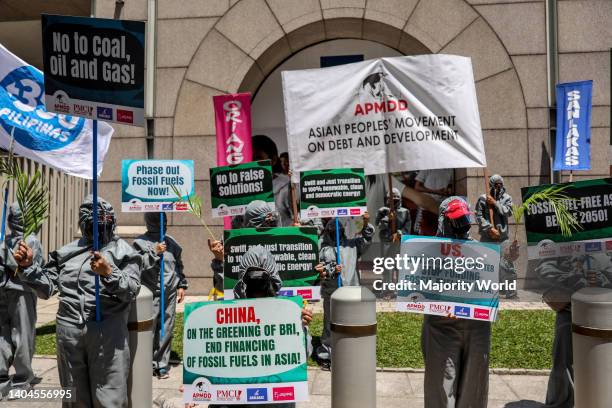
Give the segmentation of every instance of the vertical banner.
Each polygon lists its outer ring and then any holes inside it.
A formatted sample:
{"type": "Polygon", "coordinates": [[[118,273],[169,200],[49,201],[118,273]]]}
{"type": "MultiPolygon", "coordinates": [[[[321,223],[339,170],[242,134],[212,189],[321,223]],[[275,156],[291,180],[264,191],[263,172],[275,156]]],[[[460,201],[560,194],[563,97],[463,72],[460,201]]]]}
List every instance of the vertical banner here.
{"type": "MultiPolygon", "coordinates": [[[[252,135],[251,118],[251,93],[240,93],[238,94],[219,95],[213,97],[213,101],[215,113],[216,142],[217,150],[217,166],[235,165],[252,161],[252,143],[251,139],[252,135]]],[[[231,220],[229,217],[224,220],[225,229],[231,229],[231,220]]]]}
{"type": "Polygon", "coordinates": [[[298,297],[285,298],[265,298],[209,302],[188,303],[185,307],[183,342],[183,371],[184,399],[185,403],[216,403],[222,405],[276,403],[287,403],[308,400],[306,339],[301,320],[302,299],[298,297]]]}
{"type": "Polygon", "coordinates": [[[42,33],[43,59],[45,78],[45,104],[48,111],[131,125],[144,126],[144,80],[145,22],[94,18],[48,15],[42,14],[42,33]]]}
{"type": "Polygon", "coordinates": [[[592,80],[578,82],[557,84],[556,88],[557,100],[557,119],[556,144],[554,166],[554,171],[569,170],[590,170],[591,126],[592,94],[592,80]]]}
{"type": "Polygon", "coordinates": [[[251,97],[250,93],[242,93],[238,94],[220,95],[213,97],[215,116],[217,155],[217,165],[221,166],[238,164],[252,160],[251,132],[251,97]]]}

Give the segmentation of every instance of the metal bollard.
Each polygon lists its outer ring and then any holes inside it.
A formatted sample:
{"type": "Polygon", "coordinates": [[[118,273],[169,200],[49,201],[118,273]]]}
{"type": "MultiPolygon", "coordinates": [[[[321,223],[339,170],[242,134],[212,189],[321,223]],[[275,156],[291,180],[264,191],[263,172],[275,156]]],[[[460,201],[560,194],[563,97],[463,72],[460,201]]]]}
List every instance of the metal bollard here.
{"type": "Polygon", "coordinates": [[[331,296],[332,365],[331,369],[332,385],[332,408],[376,408],[376,331],[377,327],[376,312],[376,299],[373,293],[366,287],[352,286],[338,288],[331,296]]]}
{"type": "Polygon", "coordinates": [[[153,406],[152,401],[152,365],[153,343],[153,294],[149,289],[142,285],[136,300],[132,303],[129,316],[128,328],[129,332],[129,344],[131,360],[131,367],[128,382],[129,407],[134,408],[150,408],[153,406]]]}
{"type": "Polygon", "coordinates": [[[612,387],[610,387],[610,374],[612,370],[612,290],[598,287],[588,287],[577,291],[572,297],[572,332],[575,404],[575,408],[607,408],[612,407],[612,387]]]}

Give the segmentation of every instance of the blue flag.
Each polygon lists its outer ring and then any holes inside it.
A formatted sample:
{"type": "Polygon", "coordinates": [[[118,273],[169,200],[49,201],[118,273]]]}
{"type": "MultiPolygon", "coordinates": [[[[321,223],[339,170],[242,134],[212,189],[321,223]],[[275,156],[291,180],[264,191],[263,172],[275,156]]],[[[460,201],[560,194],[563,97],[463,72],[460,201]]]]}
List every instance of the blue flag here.
{"type": "Polygon", "coordinates": [[[557,103],[557,117],[556,144],[554,166],[554,171],[567,170],[590,170],[591,121],[592,99],[592,80],[560,84],[556,85],[557,103]]]}

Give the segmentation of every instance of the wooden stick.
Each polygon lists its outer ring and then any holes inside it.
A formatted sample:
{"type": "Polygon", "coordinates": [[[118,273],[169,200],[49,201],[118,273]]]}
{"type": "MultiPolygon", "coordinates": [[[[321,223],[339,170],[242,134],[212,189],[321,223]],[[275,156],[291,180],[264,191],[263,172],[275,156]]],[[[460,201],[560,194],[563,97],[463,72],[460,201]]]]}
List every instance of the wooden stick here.
{"type": "MultiPolygon", "coordinates": [[[[484,170],[485,188],[485,202],[486,200],[486,196],[489,195],[490,187],[489,182],[489,178],[487,169],[485,166],[484,170]]],[[[493,208],[492,206],[487,204],[487,206],[489,209],[489,217],[492,228],[496,227],[494,223],[494,213],[493,208]]]]}
{"type": "Polygon", "coordinates": [[[389,171],[388,175],[389,203],[390,212],[389,210],[389,225],[392,238],[396,232],[396,212],[394,207],[393,194],[392,175],[389,171]]]}
{"type": "Polygon", "coordinates": [[[291,180],[291,174],[290,177],[290,198],[292,203],[293,217],[293,223],[295,224],[299,224],[300,222],[298,214],[298,210],[295,185],[291,180]]]}

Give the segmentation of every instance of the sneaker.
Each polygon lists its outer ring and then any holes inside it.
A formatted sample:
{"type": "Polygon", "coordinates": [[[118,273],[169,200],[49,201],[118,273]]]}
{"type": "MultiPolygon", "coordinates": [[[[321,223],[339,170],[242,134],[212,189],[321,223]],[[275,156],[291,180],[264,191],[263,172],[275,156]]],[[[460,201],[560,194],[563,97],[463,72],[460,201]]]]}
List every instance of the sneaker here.
{"type": "Polygon", "coordinates": [[[158,370],[158,378],[161,379],[167,379],[169,378],[169,374],[167,369],[163,368],[162,368],[158,370]]]}

